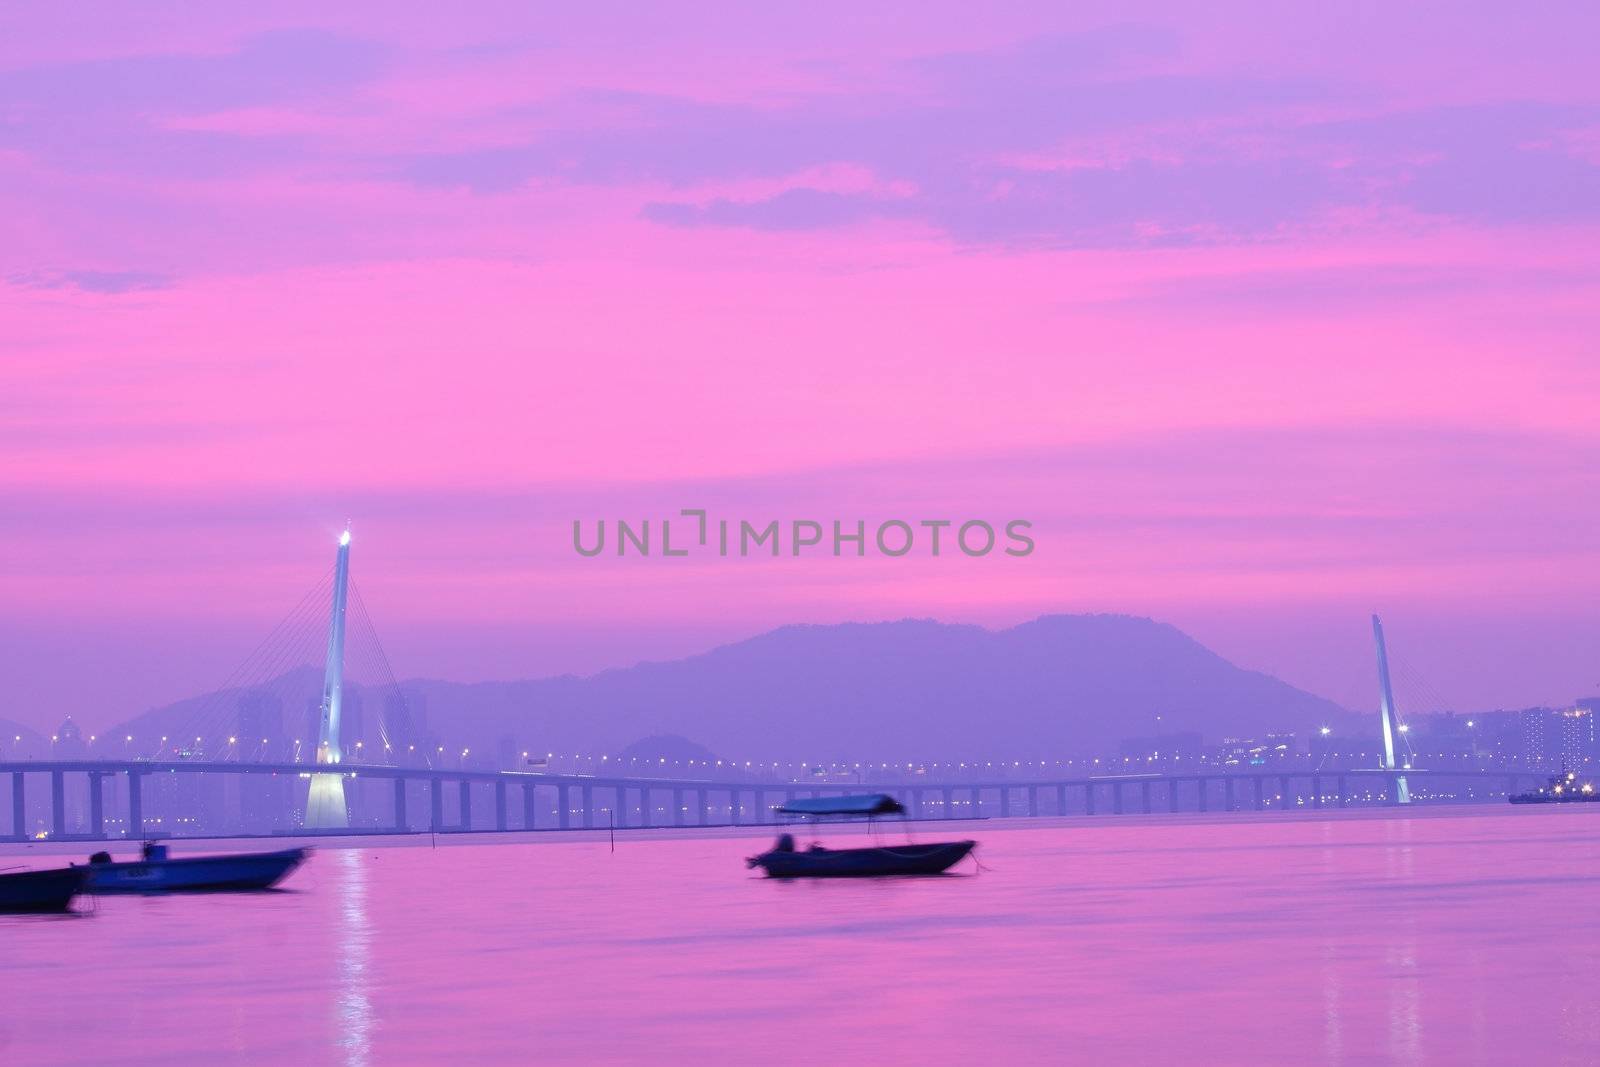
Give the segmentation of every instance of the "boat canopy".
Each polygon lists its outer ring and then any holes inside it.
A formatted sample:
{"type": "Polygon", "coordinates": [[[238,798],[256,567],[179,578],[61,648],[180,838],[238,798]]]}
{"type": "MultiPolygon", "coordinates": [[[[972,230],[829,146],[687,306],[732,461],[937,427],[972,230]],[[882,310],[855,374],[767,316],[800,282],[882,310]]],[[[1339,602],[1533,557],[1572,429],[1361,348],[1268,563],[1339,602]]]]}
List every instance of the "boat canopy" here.
{"type": "Polygon", "coordinates": [[[814,816],[837,815],[871,816],[904,813],[905,809],[894,797],[884,794],[805,798],[792,800],[777,810],[785,814],[814,816]]]}

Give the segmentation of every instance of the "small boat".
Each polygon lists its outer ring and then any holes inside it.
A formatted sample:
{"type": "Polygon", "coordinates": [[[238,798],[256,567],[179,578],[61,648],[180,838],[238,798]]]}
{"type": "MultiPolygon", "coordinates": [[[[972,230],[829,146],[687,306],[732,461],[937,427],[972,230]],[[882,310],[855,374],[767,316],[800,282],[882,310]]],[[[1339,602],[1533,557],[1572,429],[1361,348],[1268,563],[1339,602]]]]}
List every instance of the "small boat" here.
{"type": "Polygon", "coordinates": [[[84,890],[87,872],[84,868],[68,867],[63,869],[35,870],[0,873],[0,913],[44,913],[68,911],[74,897],[84,890]]]}
{"type": "Polygon", "coordinates": [[[298,848],[262,853],[171,858],[165,844],[146,842],[139,861],[115,862],[107,852],[94,853],[87,868],[89,892],[98,893],[132,892],[137,893],[242,891],[270,889],[305,861],[308,849],[298,848]]]}
{"type": "MultiPolygon", "coordinates": [[[[748,868],[762,867],[768,877],[785,879],[805,877],[820,878],[942,874],[972,852],[977,842],[970,840],[937,843],[831,849],[815,843],[803,850],[797,849],[791,834],[782,833],[772,849],[746,859],[748,868]]],[[[807,816],[815,820],[830,816],[868,818],[891,814],[904,814],[905,808],[892,797],[882,794],[858,796],[798,799],[777,810],[783,814],[807,816]]]]}
{"type": "Polygon", "coordinates": [[[1511,804],[1551,804],[1600,802],[1600,792],[1591,781],[1580,782],[1574,772],[1565,772],[1548,778],[1547,785],[1535,791],[1511,795],[1507,798],[1511,804]]]}

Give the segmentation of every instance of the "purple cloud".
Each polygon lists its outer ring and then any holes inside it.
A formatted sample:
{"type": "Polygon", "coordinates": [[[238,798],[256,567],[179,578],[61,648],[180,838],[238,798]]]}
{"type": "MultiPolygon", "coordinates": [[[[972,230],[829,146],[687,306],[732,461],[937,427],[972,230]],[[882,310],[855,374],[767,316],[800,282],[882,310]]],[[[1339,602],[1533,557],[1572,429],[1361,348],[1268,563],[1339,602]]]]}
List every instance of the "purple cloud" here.
{"type": "Polygon", "coordinates": [[[23,288],[40,289],[75,289],[83,292],[110,295],[169,288],[174,281],[170,275],[157,272],[121,270],[79,270],[45,271],[41,270],[17,272],[6,276],[5,283],[23,288]]]}

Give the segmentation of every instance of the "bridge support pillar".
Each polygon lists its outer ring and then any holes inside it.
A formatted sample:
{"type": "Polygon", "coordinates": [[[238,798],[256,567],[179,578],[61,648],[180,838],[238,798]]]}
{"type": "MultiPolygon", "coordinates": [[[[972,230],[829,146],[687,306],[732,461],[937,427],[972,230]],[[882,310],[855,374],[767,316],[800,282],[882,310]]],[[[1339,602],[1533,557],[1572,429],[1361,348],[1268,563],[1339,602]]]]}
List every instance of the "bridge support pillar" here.
{"type": "Polygon", "coordinates": [[[531,780],[525,780],[522,787],[523,813],[523,830],[534,830],[537,824],[536,784],[531,780]]]}
{"type": "Polygon", "coordinates": [[[1259,774],[1252,779],[1254,808],[1257,811],[1263,811],[1265,806],[1263,778],[1259,774]]]}
{"type": "Polygon", "coordinates": [[[1322,785],[1322,779],[1318,776],[1313,776],[1311,780],[1313,807],[1319,809],[1323,806],[1322,785]]]}
{"type": "Polygon", "coordinates": [[[594,821],[593,786],[585,784],[580,789],[581,824],[585,828],[593,828],[594,821]]]}
{"type": "Polygon", "coordinates": [[[1336,776],[1337,800],[1338,807],[1345,808],[1348,802],[1348,797],[1347,778],[1343,775],[1336,776]]]}
{"type": "Polygon", "coordinates": [[[1095,784],[1091,781],[1085,785],[1085,811],[1087,815],[1092,815],[1096,814],[1095,792],[1095,784]]]}
{"type": "Polygon", "coordinates": [[[506,788],[504,779],[494,781],[495,813],[495,830],[503,831],[507,829],[506,788]]]}
{"type": "Polygon", "coordinates": [[[1279,781],[1280,788],[1284,809],[1289,810],[1292,806],[1290,802],[1290,780],[1288,776],[1280,776],[1279,781]]]}
{"type": "Polygon", "coordinates": [[[728,791],[729,799],[729,816],[731,825],[741,825],[742,821],[741,791],[732,787],[728,791]]]}
{"type": "Polygon", "coordinates": [[[103,782],[105,775],[101,772],[92,771],[88,774],[90,810],[90,835],[98,839],[104,837],[104,805],[103,782]]]}
{"type": "Polygon", "coordinates": [[[442,780],[435,777],[430,779],[430,829],[434,832],[441,832],[445,829],[443,815],[442,780]]]}
{"type": "Polygon", "coordinates": [[[680,788],[675,788],[672,793],[673,816],[672,821],[673,826],[684,826],[684,791],[680,788]]]}
{"type": "Polygon", "coordinates": [[[1170,813],[1177,813],[1179,810],[1179,779],[1172,778],[1167,781],[1169,809],[1170,813]]]}
{"type": "Polygon", "coordinates": [[[1147,815],[1152,814],[1152,783],[1147,780],[1141,784],[1142,804],[1143,813],[1147,815]]]}
{"type": "Polygon", "coordinates": [[[397,776],[393,781],[393,823],[395,831],[403,833],[408,830],[408,822],[406,806],[406,780],[402,777],[397,776]]]}
{"type": "Polygon", "coordinates": [[[1233,776],[1229,775],[1224,778],[1224,806],[1223,810],[1230,812],[1234,810],[1236,806],[1235,799],[1235,780],[1233,776]]]}
{"type": "Polygon", "coordinates": [[[1120,815],[1124,813],[1123,782],[1113,782],[1111,786],[1113,805],[1113,814],[1120,815]]]}
{"type": "Polygon", "coordinates": [[[65,791],[64,771],[56,770],[51,773],[52,831],[52,836],[58,839],[65,836],[66,831],[65,791]]]}
{"type": "Polygon", "coordinates": [[[954,819],[954,813],[953,790],[947,787],[942,790],[941,797],[943,819],[954,819]]]}
{"type": "Polygon", "coordinates": [[[463,779],[458,783],[459,811],[460,830],[469,832],[472,828],[472,815],[471,784],[469,780],[463,779]]]}
{"type": "Polygon", "coordinates": [[[1028,810],[1030,817],[1037,817],[1041,814],[1039,808],[1039,789],[1035,786],[1029,786],[1027,790],[1028,800],[1028,810]]]}
{"type": "Polygon", "coordinates": [[[570,802],[569,787],[565,782],[557,785],[558,827],[563,830],[569,829],[571,824],[570,815],[570,802]]]}
{"type": "MultiPolygon", "coordinates": [[[[12,800],[13,822],[13,836],[19,840],[23,840],[27,838],[25,783],[23,771],[12,772],[12,800]]],[[[135,776],[130,771],[130,780],[135,776]]]]}
{"type": "Polygon", "coordinates": [[[698,824],[702,826],[709,824],[709,799],[708,790],[699,788],[696,792],[696,801],[698,813],[698,824]]]}
{"type": "MultiPolygon", "coordinates": [[[[143,838],[144,826],[142,810],[142,772],[130,769],[127,774],[128,780],[128,837],[133,840],[139,840],[143,838]]],[[[17,795],[20,830],[21,796],[21,783],[19,774],[17,785],[17,795]]]]}
{"type": "Polygon", "coordinates": [[[652,795],[650,786],[642,783],[638,788],[639,797],[640,817],[639,826],[644,827],[649,827],[653,825],[652,795]]]}
{"type": "Polygon", "coordinates": [[[982,790],[981,786],[973,785],[970,790],[971,818],[981,818],[982,804],[982,790]]]}
{"type": "Polygon", "coordinates": [[[1064,784],[1056,785],[1056,814],[1059,816],[1065,816],[1067,809],[1067,789],[1064,784]]]}
{"type": "Polygon", "coordinates": [[[1011,787],[1007,785],[1000,788],[1000,805],[1001,809],[1000,813],[1002,818],[1008,818],[1011,814],[1011,787]]]}
{"type": "Polygon", "coordinates": [[[1196,779],[1197,789],[1197,811],[1206,813],[1209,809],[1209,780],[1202,777],[1196,779]]]}
{"type": "Polygon", "coordinates": [[[619,828],[627,826],[627,812],[626,787],[620,784],[614,788],[614,798],[612,806],[613,824],[619,828]]]}

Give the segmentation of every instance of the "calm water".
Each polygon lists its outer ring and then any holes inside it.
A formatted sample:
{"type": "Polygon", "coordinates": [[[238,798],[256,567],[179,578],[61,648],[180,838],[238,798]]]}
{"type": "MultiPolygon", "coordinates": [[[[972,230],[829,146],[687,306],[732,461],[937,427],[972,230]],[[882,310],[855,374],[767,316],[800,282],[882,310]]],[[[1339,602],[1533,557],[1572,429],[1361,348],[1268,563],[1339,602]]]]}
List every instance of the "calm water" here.
{"type": "MultiPolygon", "coordinates": [[[[1413,816],[1179,818],[974,824],[985,872],[934,880],[782,884],[747,875],[740,860],[767,836],[623,837],[612,855],[605,841],[546,836],[531,842],[322,850],[278,893],[229,897],[104,899],[83,919],[0,918],[0,1063],[38,1065],[84,1061],[354,1064],[586,1062],[977,1063],[1120,1059],[1138,1061],[1593,1063],[1600,1059],[1600,921],[1594,901],[1600,866],[1600,812],[1480,809],[1413,816]]],[[[29,853],[0,862],[45,865],[51,858],[29,853]]]]}

